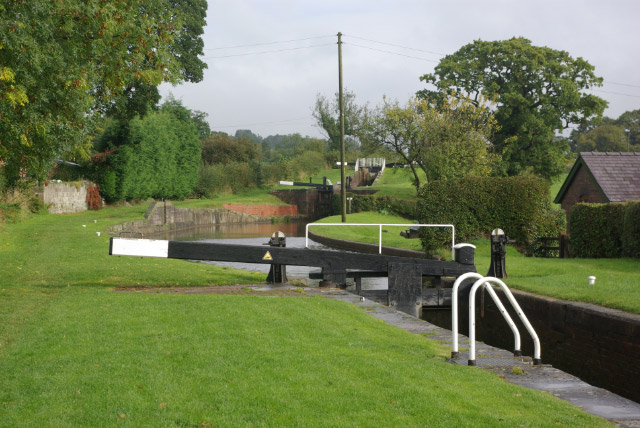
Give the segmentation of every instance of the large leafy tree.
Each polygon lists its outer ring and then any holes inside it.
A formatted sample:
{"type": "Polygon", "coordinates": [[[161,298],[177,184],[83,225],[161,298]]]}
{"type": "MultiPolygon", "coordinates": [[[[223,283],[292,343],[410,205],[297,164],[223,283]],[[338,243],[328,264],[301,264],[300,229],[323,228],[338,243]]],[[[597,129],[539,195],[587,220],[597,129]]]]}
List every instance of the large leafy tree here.
{"type": "Polygon", "coordinates": [[[544,177],[552,177],[562,173],[566,163],[564,155],[568,149],[566,141],[554,139],[555,134],[573,124],[580,124],[601,116],[607,104],[605,100],[583,91],[602,84],[602,79],[594,74],[594,67],[582,58],[573,58],[566,52],[544,47],[533,46],[529,40],[522,38],[514,38],[504,41],[476,41],[443,58],[432,73],[423,75],[421,80],[434,85],[436,90],[425,89],[419,92],[419,96],[435,103],[441,102],[445,93],[460,97],[469,97],[478,104],[481,95],[493,100],[496,106],[495,115],[499,128],[494,137],[495,150],[502,156],[505,174],[516,175],[528,169],[544,177]]]}
{"type": "MultiPolygon", "coordinates": [[[[136,99],[138,104],[155,103],[155,87],[163,81],[175,83],[186,80],[202,79],[202,69],[206,66],[197,57],[202,51],[201,35],[206,11],[206,0],[70,0],[60,1],[38,0],[7,0],[0,3],[0,161],[5,164],[5,176],[14,183],[21,174],[39,178],[47,172],[54,158],[77,147],[87,140],[92,117],[96,111],[112,108],[119,98],[136,99]]],[[[136,110],[132,105],[120,110],[136,110]]]]}
{"type": "Polygon", "coordinates": [[[400,155],[413,171],[414,184],[418,190],[421,185],[419,169],[423,170],[427,181],[455,179],[471,176],[485,176],[491,173],[498,159],[491,151],[491,136],[495,129],[495,121],[488,107],[482,103],[476,105],[470,100],[464,98],[444,97],[438,107],[423,100],[410,100],[405,107],[398,103],[385,101],[375,112],[371,127],[372,137],[388,149],[400,155]]]}

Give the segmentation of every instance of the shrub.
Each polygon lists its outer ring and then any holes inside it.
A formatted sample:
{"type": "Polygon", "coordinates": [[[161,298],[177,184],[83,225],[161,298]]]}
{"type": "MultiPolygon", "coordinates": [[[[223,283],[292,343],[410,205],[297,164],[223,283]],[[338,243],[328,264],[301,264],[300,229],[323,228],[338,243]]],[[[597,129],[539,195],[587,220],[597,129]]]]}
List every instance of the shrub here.
{"type": "Polygon", "coordinates": [[[88,205],[88,210],[99,210],[102,206],[102,201],[99,190],[99,186],[94,185],[90,185],[87,189],[86,197],[86,201],[88,205]]]}
{"type": "Polygon", "coordinates": [[[221,163],[209,165],[203,165],[200,171],[197,185],[196,186],[196,193],[202,196],[210,197],[217,194],[232,192],[235,193],[245,188],[254,187],[258,186],[258,170],[249,164],[244,162],[231,162],[226,164],[221,163]]]}
{"type": "Polygon", "coordinates": [[[595,204],[579,203],[572,208],[570,218],[571,242],[572,252],[575,257],[590,258],[640,257],[640,202],[595,204]]]}
{"type": "MultiPolygon", "coordinates": [[[[551,209],[549,197],[549,183],[544,179],[526,177],[492,178],[471,177],[458,180],[442,180],[430,182],[419,190],[417,217],[421,223],[438,224],[453,224],[456,229],[456,241],[470,240],[489,233],[495,228],[500,227],[511,238],[524,245],[532,253],[535,249],[535,240],[542,236],[555,236],[564,230],[565,224],[560,215],[551,209]]],[[[449,240],[448,232],[429,228],[421,231],[424,249],[431,252],[448,244],[449,240]]]]}
{"type": "Polygon", "coordinates": [[[570,225],[572,252],[575,257],[589,258],[622,257],[622,234],[625,206],[624,204],[594,204],[580,203],[573,206],[570,215],[570,225]]]}

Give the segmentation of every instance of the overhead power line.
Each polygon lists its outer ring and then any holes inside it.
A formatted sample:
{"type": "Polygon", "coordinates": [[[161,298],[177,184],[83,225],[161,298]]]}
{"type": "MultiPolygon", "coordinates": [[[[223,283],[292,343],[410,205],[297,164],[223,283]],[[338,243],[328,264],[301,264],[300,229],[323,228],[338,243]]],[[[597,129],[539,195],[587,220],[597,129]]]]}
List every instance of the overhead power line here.
{"type": "Polygon", "coordinates": [[[300,47],[285,48],[281,49],[265,51],[238,54],[224,55],[221,56],[205,57],[201,59],[214,59],[225,58],[246,56],[257,55],[287,51],[306,49],[331,45],[332,47],[336,43],[326,43],[324,44],[312,45],[300,47]]]}
{"type": "Polygon", "coordinates": [[[619,83],[608,81],[602,81],[607,84],[611,84],[615,85],[631,87],[640,88],[640,85],[628,84],[623,83],[619,83]]]}
{"type": "Polygon", "coordinates": [[[213,126],[211,127],[215,128],[237,128],[251,126],[263,125],[284,124],[291,122],[306,120],[311,119],[308,117],[301,118],[289,119],[277,121],[264,122],[244,124],[233,125],[213,126]]]}
{"type": "Polygon", "coordinates": [[[410,47],[384,42],[382,42],[370,39],[355,36],[349,35],[344,35],[348,38],[352,38],[366,41],[379,44],[395,47],[409,50],[427,53],[437,55],[444,56],[447,55],[442,53],[426,50],[410,47]]]}
{"type": "Polygon", "coordinates": [[[215,50],[219,50],[240,48],[260,46],[277,44],[294,42],[311,40],[324,38],[335,37],[335,35],[329,35],[325,36],[310,37],[295,39],[277,41],[269,42],[265,42],[250,44],[221,47],[202,49],[206,51],[215,50]]]}
{"type": "Polygon", "coordinates": [[[640,98],[640,95],[635,95],[627,94],[616,92],[606,91],[594,89],[590,89],[593,91],[610,94],[612,94],[630,97],[640,98]]]}
{"type": "Polygon", "coordinates": [[[407,55],[395,52],[384,50],[369,47],[352,43],[344,43],[345,45],[354,46],[374,51],[391,54],[404,57],[420,60],[422,61],[438,63],[439,61],[407,55]]]}

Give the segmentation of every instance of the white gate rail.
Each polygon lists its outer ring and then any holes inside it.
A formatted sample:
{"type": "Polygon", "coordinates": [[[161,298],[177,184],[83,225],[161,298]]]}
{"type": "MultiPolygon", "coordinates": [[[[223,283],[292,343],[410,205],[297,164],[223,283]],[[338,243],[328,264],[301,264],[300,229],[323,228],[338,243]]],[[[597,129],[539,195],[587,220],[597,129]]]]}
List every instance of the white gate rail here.
{"type": "Polygon", "coordinates": [[[308,223],[305,228],[305,248],[308,248],[308,242],[309,240],[308,235],[310,226],[316,227],[317,226],[379,226],[379,242],[378,244],[379,254],[382,254],[382,226],[416,227],[414,226],[422,227],[444,227],[451,228],[452,232],[451,244],[452,260],[455,259],[454,247],[455,243],[455,229],[454,225],[448,224],[380,224],[358,223],[308,223]]]}

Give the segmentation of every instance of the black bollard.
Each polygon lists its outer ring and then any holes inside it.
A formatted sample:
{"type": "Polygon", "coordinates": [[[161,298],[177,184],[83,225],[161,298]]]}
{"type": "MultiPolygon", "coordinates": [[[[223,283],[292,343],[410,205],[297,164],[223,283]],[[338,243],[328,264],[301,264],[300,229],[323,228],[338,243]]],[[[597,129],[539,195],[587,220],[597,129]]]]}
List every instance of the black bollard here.
{"type": "Polygon", "coordinates": [[[490,276],[498,278],[508,278],[506,271],[505,259],[506,253],[506,244],[508,240],[502,229],[497,228],[492,231],[491,236],[491,257],[490,268],[487,276],[490,276]]]}
{"type": "MultiPolygon", "coordinates": [[[[276,264],[272,264],[267,278],[267,282],[273,284],[281,284],[289,282],[286,275],[286,265],[276,264]]],[[[280,231],[278,231],[273,233],[273,234],[269,241],[268,245],[272,247],[286,247],[286,237],[284,233],[280,231]]]]}

